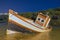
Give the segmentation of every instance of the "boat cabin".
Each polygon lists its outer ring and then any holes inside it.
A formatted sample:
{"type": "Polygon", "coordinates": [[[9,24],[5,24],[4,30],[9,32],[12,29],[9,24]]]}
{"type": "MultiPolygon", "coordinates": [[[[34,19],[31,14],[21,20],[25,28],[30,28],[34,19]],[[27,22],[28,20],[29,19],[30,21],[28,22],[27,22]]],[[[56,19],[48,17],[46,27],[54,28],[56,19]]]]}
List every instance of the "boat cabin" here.
{"type": "Polygon", "coordinates": [[[38,24],[39,24],[44,27],[48,27],[49,21],[50,21],[50,17],[47,15],[45,15],[41,13],[40,12],[37,16],[36,21],[34,21],[38,24]]]}

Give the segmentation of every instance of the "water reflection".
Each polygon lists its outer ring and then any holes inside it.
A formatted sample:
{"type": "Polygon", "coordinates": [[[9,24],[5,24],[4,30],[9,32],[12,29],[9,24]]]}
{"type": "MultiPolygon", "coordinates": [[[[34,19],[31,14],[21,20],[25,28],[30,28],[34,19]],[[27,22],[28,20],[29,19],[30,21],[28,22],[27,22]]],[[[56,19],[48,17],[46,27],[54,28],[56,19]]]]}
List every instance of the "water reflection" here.
{"type": "Polygon", "coordinates": [[[0,23],[0,40],[6,40],[6,34],[7,24],[9,23],[5,22],[4,23],[0,23]]]}
{"type": "Polygon", "coordinates": [[[9,34],[7,36],[7,40],[50,40],[49,32],[44,32],[46,33],[41,33],[31,34],[25,33],[21,33],[9,34]]]}
{"type": "Polygon", "coordinates": [[[0,36],[0,40],[6,40],[6,35],[2,35],[4,36],[0,36]]]}

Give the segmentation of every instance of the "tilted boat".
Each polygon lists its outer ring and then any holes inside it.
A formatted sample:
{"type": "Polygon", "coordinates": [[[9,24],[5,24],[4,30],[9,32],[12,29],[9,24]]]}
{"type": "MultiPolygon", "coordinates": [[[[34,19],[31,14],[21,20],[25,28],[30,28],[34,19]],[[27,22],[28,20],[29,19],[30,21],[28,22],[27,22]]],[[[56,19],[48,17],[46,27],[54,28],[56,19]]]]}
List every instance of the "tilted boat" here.
{"type": "MultiPolygon", "coordinates": [[[[35,21],[24,17],[20,15],[18,15],[18,13],[10,9],[9,12],[8,16],[9,14],[8,22],[13,24],[16,25],[17,25],[18,28],[15,28],[16,29],[20,30],[18,29],[21,28],[28,30],[32,32],[45,32],[50,30],[50,28],[49,23],[51,18],[47,15],[41,14],[43,13],[38,13],[37,17],[35,21]]],[[[9,29],[9,28],[11,25],[7,28],[9,29]]],[[[13,28],[14,29],[15,26],[13,28]]],[[[12,27],[10,28],[12,29],[12,27]]]]}

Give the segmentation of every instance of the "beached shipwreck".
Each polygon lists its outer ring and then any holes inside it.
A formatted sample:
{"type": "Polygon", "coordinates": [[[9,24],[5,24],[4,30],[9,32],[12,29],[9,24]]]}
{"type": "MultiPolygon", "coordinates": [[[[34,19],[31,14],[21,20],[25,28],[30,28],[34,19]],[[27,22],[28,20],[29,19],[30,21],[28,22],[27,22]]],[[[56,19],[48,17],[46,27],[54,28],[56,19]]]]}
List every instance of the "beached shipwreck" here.
{"type": "Polygon", "coordinates": [[[49,25],[50,20],[51,18],[47,15],[41,14],[43,13],[38,13],[37,17],[35,21],[31,19],[26,18],[20,15],[18,15],[18,13],[10,9],[9,12],[8,17],[9,15],[8,20],[8,30],[12,30],[15,31],[13,30],[21,31],[19,30],[23,31],[27,30],[25,31],[35,32],[39,32],[37,33],[41,32],[45,32],[50,30],[51,28],[49,25]]]}

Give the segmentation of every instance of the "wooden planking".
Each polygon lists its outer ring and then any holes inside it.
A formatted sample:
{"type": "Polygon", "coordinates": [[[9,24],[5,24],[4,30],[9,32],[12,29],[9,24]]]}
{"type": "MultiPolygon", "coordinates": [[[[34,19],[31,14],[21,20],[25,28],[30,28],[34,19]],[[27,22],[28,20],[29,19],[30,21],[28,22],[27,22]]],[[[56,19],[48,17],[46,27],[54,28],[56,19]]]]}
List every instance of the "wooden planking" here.
{"type": "Polygon", "coordinates": [[[45,28],[50,18],[48,17],[44,25],[45,28]]]}
{"type": "Polygon", "coordinates": [[[9,22],[21,27],[27,29],[25,30],[29,30],[33,32],[38,32],[38,33],[40,32],[27,28],[24,26],[10,19],[9,22]]]}

